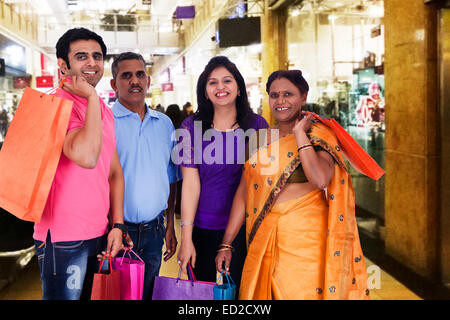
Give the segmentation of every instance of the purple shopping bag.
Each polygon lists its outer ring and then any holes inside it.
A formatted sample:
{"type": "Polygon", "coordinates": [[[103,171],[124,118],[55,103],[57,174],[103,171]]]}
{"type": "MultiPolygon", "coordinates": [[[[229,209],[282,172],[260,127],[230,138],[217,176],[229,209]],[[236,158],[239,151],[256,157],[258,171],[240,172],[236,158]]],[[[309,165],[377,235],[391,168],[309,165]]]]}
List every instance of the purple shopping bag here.
{"type": "Polygon", "coordinates": [[[152,300],[213,300],[214,295],[213,290],[215,283],[211,282],[197,281],[194,276],[190,265],[188,265],[188,272],[190,280],[186,280],[180,279],[181,271],[180,270],[177,278],[173,278],[161,276],[156,276],[155,279],[153,291],[152,300]]]}
{"type": "Polygon", "coordinates": [[[144,279],[145,269],[145,264],[143,260],[131,249],[126,249],[122,257],[116,257],[112,259],[112,265],[114,270],[120,271],[121,277],[121,281],[120,300],[142,300],[143,294],[144,279]],[[133,253],[139,260],[132,259],[129,252],[133,253]],[[124,255],[128,253],[128,258],[124,255]]]}

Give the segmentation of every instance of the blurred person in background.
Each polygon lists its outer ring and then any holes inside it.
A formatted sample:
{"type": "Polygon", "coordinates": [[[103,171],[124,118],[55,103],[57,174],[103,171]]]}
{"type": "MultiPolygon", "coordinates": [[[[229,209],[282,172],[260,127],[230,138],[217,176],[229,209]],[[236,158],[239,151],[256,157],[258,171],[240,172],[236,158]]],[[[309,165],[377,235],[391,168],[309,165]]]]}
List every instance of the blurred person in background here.
{"type": "Polygon", "coordinates": [[[190,102],[186,102],[183,106],[183,107],[181,118],[181,122],[182,121],[194,113],[192,104],[190,102]]]}
{"type": "Polygon", "coordinates": [[[176,104],[172,104],[168,106],[167,109],[165,113],[171,120],[175,128],[176,129],[178,129],[180,127],[182,119],[181,118],[182,114],[180,109],[178,105],[176,104]]]}
{"type": "MultiPolygon", "coordinates": [[[[181,120],[182,113],[178,105],[176,104],[172,104],[168,106],[165,114],[171,119],[176,130],[180,127],[182,119],[181,120]]],[[[181,196],[182,180],[177,181],[177,193],[175,205],[175,213],[178,218],[180,218],[181,206],[181,196]]]]}

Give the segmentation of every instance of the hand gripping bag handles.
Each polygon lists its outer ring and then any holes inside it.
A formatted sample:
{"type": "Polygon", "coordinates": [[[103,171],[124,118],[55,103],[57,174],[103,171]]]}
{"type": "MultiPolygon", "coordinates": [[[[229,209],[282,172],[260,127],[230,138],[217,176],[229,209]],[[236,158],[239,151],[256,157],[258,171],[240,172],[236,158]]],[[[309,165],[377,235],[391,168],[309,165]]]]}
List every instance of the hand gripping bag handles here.
{"type": "MultiPolygon", "coordinates": [[[[35,222],[39,222],[42,215],[59,161],[71,113],[73,102],[56,96],[40,92],[27,87],[24,92],[3,144],[0,154],[0,206],[10,213],[23,220],[35,222]]],[[[62,82],[56,91],[61,88],[62,82]]]]}
{"type": "Polygon", "coordinates": [[[236,286],[230,275],[224,270],[223,272],[222,270],[221,276],[218,280],[214,286],[213,290],[214,296],[213,294],[214,300],[235,300],[236,286]],[[225,274],[228,283],[224,283],[220,284],[218,283],[220,278],[223,280],[224,279],[223,275],[225,274]]]}
{"type": "Polygon", "coordinates": [[[211,282],[197,281],[193,273],[190,265],[188,263],[188,272],[189,280],[180,279],[181,269],[179,271],[178,277],[174,278],[159,276],[155,277],[152,300],[213,300],[213,288],[215,283],[211,282]]]}
{"type": "Polygon", "coordinates": [[[335,133],[343,152],[344,156],[357,171],[375,180],[379,180],[385,172],[365,151],[353,138],[336,120],[325,118],[313,113],[313,118],[319,121],[330,128],[335,133]]]}
{"type": "Polygon", "coordinates": [[[120,295],[120,300],[142,300],[143,295],[143,291],[145,270],[145,264],[143,260],[131,249],[127,249],[121,258],[118,257],[112,258],[112,266],[114,270],[120,271],[121,286],[120,295]],[[129,252],[133,253],[139,260],[132,259],[129,252]],[[128,252],[128,258],[124,256],[128,252]]]}
{"type": "Polygon", "coordinates": [[[120,300],[121,294],[121,275],[119,270],[115,270],[113,269],[110,255],[104,255],[99,267],[98,273],[94,274],[91,296],[91,300],[120,300]],[[109,273],[100,272],[105,258],[109,260],[109,273]]]}

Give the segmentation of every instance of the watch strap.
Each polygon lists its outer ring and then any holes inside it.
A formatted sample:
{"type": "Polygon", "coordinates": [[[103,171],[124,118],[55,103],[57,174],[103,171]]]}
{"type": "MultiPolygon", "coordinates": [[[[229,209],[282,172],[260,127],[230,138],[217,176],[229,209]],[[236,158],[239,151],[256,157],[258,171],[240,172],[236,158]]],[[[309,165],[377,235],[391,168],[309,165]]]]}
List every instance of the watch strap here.
{"type": "Polygon", "coordinates": [[[115,223],[112,228],[117,228],[121,230],[122,232],[123,237],[126,238],[128,234],[128,229],[126,225],[124,224],[119,223],[115,223]]]}

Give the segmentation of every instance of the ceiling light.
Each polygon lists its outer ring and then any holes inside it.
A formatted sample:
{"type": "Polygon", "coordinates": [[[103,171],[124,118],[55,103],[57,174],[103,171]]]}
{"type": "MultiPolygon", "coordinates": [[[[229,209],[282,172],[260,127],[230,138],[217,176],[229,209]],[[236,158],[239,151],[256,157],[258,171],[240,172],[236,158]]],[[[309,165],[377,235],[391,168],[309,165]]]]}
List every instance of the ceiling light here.
{"type": "Polygon", "coordinates": [[[300,10],[297,8],[296,7],[293,11],[292,9],[291,16],[295,17],[299,15],[300,14],[300,10]]]}
{"type": "Polygon", "coordinates": [[[329,20],[333,21],[337,19],[338,17],[336,15],[332,14],[331,13],[328,17],[329,20]]]}

